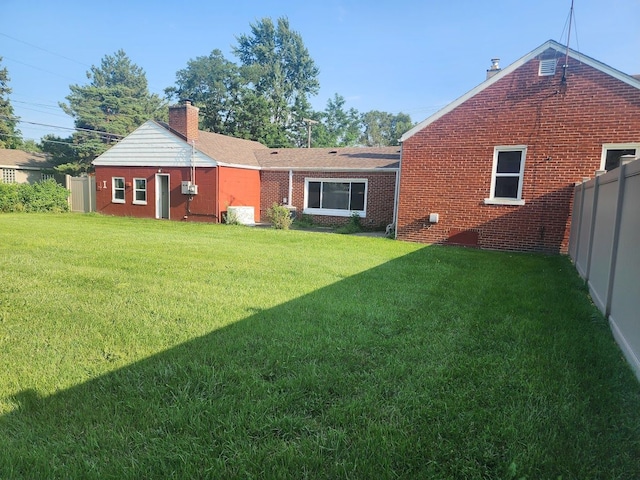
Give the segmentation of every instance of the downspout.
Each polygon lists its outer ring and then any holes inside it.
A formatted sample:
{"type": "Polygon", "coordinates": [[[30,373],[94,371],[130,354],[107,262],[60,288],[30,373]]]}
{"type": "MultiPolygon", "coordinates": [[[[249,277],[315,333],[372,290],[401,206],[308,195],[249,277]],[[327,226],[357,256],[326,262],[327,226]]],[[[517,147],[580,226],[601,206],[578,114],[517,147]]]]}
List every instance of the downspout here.
{"type": "Polygon", "coordinates": [[[292,198],[293,188],[292,184],[293,180],[293,170],[289,170],[288,191],[288,207],[292,207],[292,198]]]}
{"type": "Polygon", "coordinates": [[[399,204],[400,182],[400,177],[402,161],[403,151],[403,143],[400,143],[400,158],[398,168],[396,172],[396,178],[394,200],[394,210],[393,214],[394,234],[394,239],[397,239],[398,225],[398,208],[399,204]]]}

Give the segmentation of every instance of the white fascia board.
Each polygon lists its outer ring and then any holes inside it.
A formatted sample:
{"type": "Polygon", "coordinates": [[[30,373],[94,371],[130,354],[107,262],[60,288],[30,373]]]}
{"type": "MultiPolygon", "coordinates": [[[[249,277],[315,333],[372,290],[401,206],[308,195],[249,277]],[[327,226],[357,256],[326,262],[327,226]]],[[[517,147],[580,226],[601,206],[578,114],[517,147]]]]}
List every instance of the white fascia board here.
{"type": "MultiPolygon", "coordinates": [[[[562,54],[566,54],[568,48],[552,40],[549,40],[531,52],[522,57],[479,85],[418,124],[408,131],[400,138],[400,142],[404,142],[413,135],[427,126],[453,110],[466,101],[498,81],[504,77],[550,48],[555,50],[562,54]]],[[[640,81],[631,76],[617,70],[609,66],[578,52],[569,49],[569,57],[603,72],[630,85],[640,89],[640,81]]]]}
{"type": "Polygon", "coordinates": [[[260,170],[262,169],[258,166],[253,166],[238,164],[228,163],[216,161],[216,166],[219,166],[231,168],[235,168],[251,170],[260,170]]]}
{"type": "Polygon", "coordinates": [[[290,171],[319,172],[338,172],[342,173],[349,172],[368,172],[372,173],[387,172],[396,172],[400,170],[397,167],[393,168],[337,168],[309,167],[296,167],[292,168],[288,167],[264,167],[260,170],[267,171],[281,171],[286,172],[290,171]]]}

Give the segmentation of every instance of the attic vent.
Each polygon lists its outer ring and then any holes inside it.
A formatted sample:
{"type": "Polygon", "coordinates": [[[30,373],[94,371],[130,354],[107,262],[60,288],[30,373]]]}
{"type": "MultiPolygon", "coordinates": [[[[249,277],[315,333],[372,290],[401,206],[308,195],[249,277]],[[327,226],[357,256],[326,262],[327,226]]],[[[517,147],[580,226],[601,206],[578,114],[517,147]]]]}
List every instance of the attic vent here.
{"type": "Polygon", "coordinates": [[[540,60],[539,67],[539,71],[538,76],[551,76],[555,75],[557,61],[554,57],[550,59],[544,59],[540,60]]]}

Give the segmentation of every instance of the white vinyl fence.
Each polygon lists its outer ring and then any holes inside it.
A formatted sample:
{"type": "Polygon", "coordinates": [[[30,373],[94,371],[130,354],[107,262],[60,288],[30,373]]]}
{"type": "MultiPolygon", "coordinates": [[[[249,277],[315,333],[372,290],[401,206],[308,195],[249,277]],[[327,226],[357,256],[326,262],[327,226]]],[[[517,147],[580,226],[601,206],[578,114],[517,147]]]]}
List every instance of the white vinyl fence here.
{"type": "Polygon", "coordinates": [[[619,168],[579,184],[575,187],[569,248],[569,253],[580,275],[586,280],[593,301],[608,319],[614,336],[640,381],[640,159],[633,161],[632,157],[624,160],[619,168]]]}
{"type": "Polygon", "coordinates": [[[90,176],[72,177],[66,174],[66,188],[70,191],[69,204],[72,212],[79,212],[86,213],[95,211],[96,207],[96,191],[95,176],[90,176]]]}

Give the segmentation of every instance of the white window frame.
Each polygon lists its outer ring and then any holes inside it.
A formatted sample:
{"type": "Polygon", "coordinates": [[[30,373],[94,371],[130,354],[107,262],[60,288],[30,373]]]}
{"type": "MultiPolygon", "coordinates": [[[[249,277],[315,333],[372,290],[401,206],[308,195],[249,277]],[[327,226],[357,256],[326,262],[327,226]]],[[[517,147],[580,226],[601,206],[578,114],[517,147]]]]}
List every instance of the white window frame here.
{"type": "MultiPolygon", "coordinates": [[[[364,178],[305,178],[304,197],[304,205],[303,214],[333,216],[346,217],[350,217],[353,213],[357,213],[362,218],[366,217],[366,211],[368,199],[368,179],[364,178]],[[334,183],[365,183],[364,202],[364,210],[337,209],[313,208],[308,207],[309,182],[334,183]]],[[[322,194],[322,186],[321,188],[321,196],[322,194]]]]}
{"type": "Polygon", "coordinates": [[[515,145],[513,146],[498,146],[494,147],[492,174],[490,193],[490,197],[484,199],[484,204],[507,205],[524,205],[525,201],[522,198],[523,183],[526,159],[527,145],[515,145]],[[516,198],[500,197],[495,196],[496,179],[502,177],[513,177],[517,175],[513,173],[497,173],[498,160],[499,152],[520,151],[521,155],[520,170],[518,174],[518,189],[516,198]]]}
{"type": "Polygon", "coordinates": [[[148,183],[146,178],[137,177],[133,179],[133,199],[132,203],[138,205],[147,205],[148,192],[147,189],[147,183],[148,183]],[[143,191],[145,200],[137,200],[137,193],[143,191]],[[144,188],[142,189],[137,188],[137,184],[138,180],[144,182],[144,188]]]}
{"type": "Polygon", "coordinates": [[[635,149],[636,153],[636,158],[640,158],[640,143],[610,143],[606,144],[603,144],[602,149],[600,170],[605,170],[606,162],[607,150],[620,150],[635,149]]]}
{"type": "Polygon", "coordinates": [[[44,173],[44,171],[41,175],[42,182],[43,181],[49,180],[51,179],[55,180],[55,175],[51,173],[44,173]]]}
{"type": "Polygon", "coordinates": [[[7,184],[16,183],[16,169],[12,168],[3,168],[2,171],[2,182],[7,184]]]}
{"type": "Polygon", "coordinates": [[[122,204],[126,203],[126,185],[124,177],[112,177],[112,203],[122,203],[122,204]],[[122,191],[123,195],[123,199],[116,198],[116,191],[122,191]],[[116,187],[116,181],[121,179],[122,183],[122,187],[116,187]]]}

